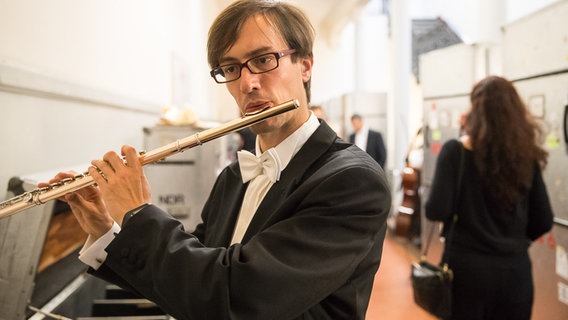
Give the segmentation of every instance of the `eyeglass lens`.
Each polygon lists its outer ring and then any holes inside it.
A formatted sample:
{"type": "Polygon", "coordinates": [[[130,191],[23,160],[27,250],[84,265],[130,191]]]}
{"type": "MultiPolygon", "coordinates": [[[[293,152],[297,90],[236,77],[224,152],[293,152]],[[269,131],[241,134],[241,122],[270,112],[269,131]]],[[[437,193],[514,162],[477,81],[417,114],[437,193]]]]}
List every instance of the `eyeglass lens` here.
{"type": "Polygon", "coordinates": [[[241,75],[241,71],[243,67],[247,67],[247,68],[251,73],[256,74],[267,72],[276,69],[279,65],[278,61],[279,55],[276,53],[270,53],[255,57],[248,60],[242,64],[230,64],[218,67],[213,69],[212,73],[216,81],[220,83],[233,81],[238,79],[241,75]]]}

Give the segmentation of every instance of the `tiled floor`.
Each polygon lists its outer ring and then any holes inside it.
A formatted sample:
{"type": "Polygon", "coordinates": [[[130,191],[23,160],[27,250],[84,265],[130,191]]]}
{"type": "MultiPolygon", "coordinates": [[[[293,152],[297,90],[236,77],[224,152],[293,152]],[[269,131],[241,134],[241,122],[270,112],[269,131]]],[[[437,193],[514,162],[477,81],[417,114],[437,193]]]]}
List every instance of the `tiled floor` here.
{"type": "Polygon", "coordinates": [[[409,274],[410,272],[410,265],[417,260],[418,256],[417,250],[408,243],[400,239],[387,236],[384,243],[382,261],[374,283],[373,290],[366,318],[368,320],[433,320],[436,318],[431,316],[417,306],[413,300],[409,274]]]}

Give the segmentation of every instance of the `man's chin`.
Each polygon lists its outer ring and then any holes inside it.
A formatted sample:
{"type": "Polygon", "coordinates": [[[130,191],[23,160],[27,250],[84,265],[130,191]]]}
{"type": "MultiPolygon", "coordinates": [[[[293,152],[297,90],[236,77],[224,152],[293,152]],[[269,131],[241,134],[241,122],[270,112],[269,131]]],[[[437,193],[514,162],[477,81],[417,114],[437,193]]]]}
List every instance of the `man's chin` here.
{"type": "Polygon", "coordinates": [[[266,132],[266,129],[264,125],[263,124],[264,120],[262,123],[258,123],[250,127],[251,131],[256,135],[261,134],[266,132]]]}
{"type": "Polygon", "coordinates": [[[258,135],[260,134],[267,133],[271,131],[270,120],[270,118],[259,123],[252,125],[250,128],[253,133],[258,135]]]}

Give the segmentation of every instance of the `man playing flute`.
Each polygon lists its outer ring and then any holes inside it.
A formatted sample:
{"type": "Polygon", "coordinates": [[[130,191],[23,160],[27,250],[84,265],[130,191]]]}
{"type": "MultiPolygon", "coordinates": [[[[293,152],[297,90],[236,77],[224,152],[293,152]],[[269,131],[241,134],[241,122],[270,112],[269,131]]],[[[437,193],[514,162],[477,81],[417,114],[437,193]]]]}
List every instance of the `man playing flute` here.
{"type": "MultiPolygon", "coordinates": [[[[214,81],[225,85],[244,115],[295,98],[299,100],[300,108],[268,119],[250,127],[257,134],[256,154],[241,152],[236,161],[221,172],[202,211],[202,223],[194,230],[184,230],[181,223],[150,202],[150,190],[135,148],[123,145],[120,155],[112,151],[105,154],[101,160],[94,160],[89,172],[98,186],[81,189],[63,197],[89,236],[79,258],[89,265],[92,274],[134,291],[159,305],[165,312],[178,319],[364,319],[375,275],[379,266],[391,199],[385,173],[370,156],[355,146],[340,139],[326,123],[318,120],[308,109],[313,62],[313,27],[301,11],[288,3],[275,1],[245,0],[234,2],[217,17],[210,29],[208,41],[208,59],[214,81]]],[[[74,176],[70,173],[59,173],[50,183],[74,176]]]]}

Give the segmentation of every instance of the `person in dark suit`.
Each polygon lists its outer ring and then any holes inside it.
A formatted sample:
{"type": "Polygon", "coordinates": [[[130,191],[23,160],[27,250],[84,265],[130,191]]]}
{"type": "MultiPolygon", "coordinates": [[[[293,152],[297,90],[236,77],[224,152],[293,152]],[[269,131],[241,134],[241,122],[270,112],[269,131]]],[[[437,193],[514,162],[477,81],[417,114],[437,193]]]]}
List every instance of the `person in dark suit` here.
{"type": "MultiPolygon", "coordinates": [[[[134,291],[158,304],[165,312],[179,319],[364,319],[375,275],[379,266],[391,199],[385,173],[368,154],[338,138],[333,130],[308,110],[312,67],[313,28],[300,10],[286,2],[246,0],[235,2],[221,13],[211,27],[208,42],[208,58],[214,80],[225,85],[236,101],[242,113],[252,112],[294,98],[298,99],[300,108],[266,120],[250,127],[256,135],[256,154],[240,152],[237,162],[231,164],[220,173],[202,212],[202,223],[194,230],[184,230],[183,225],[161,209],[150,203],[150,190],[134,147],[122,146],[126,162],[115,152],[107,152],[101,160],[94,160],[89,171],[98,186],[81,189],[64,197],[82,226],[90,236],[81,252],[80,259],[91,266],[90,273],[134,291]]],[[[70,177],[73,173],[59,173],[50,183],[70,177]]]]}
{"type": "Polygon", "coordinates": [[[385,164],[387,155],[386,150],[381,133],[370,129],[365,125],[362,117],[358,113],[351,116],[351,121],[354,132],[349,137],[349,141],[368,153],[383,169],[385,164]]]}

